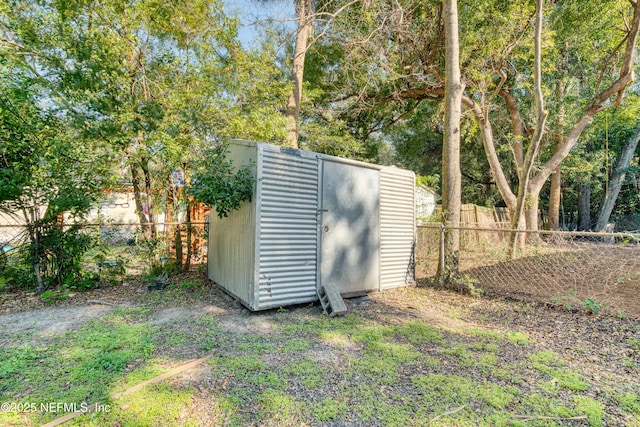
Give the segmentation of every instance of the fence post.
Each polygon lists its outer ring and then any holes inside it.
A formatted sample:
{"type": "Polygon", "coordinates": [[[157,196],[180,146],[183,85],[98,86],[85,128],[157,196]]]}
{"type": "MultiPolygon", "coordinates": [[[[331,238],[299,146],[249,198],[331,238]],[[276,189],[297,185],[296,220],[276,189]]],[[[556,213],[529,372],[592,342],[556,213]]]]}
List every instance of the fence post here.
{"type": "Polygon", "coordinates": [[[100,245],[102,244],[101,235],[101,218],[102,220],[101,211],[101,207],[99,204],[97,213],[98,217],[98,227],[97,225],[98,233],[98,245],[100,245]]]}

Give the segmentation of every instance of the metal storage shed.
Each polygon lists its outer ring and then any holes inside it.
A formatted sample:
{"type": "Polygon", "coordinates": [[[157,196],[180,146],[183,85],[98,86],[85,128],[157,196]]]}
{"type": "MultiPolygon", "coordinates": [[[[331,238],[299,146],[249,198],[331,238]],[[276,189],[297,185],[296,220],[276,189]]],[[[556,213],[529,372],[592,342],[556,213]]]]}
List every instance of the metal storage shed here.
{"type": "Polygon", "coordinates": [[[208,262],[208,276],[252,310],[260,310],[316,301],[319,286],[332,283],[344,296],[414,284],[415,204],[414,200],[415,176],[411,171],[359,162],[307,151],[247,141],[231,141],[226,156],[237,165],[253,165],[256,178],[253,199],[221,220],[213,211],[210,216],[208,262]]]}

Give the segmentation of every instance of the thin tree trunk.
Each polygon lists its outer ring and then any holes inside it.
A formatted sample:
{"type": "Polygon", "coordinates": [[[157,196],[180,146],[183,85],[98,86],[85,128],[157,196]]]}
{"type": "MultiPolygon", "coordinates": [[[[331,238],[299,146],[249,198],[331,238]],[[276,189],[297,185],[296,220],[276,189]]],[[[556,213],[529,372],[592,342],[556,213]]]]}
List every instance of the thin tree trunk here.
{"type": "MultiPolygon", "coordinates": [[[[555,153],[537,172],[530,180],[529,193],[531,198],[538,197],[540,190],[551,174],[569,154],[583,131],[592,121],[594,116],[600,112],[615,105],[619,105],[622,100],[622,95],[627,87],[634,81],[634,75],[631,66],[634,62],[637,39],[640,26],[640,1],[631,2],[634,10],[633,17],[629,22],[624,56],[618,79],[605,89],[593,97],[582,112],[578,120],[574,123],[573,127],[564,138],[562,144],[555,153]],[[614,97],[615,102],[608,102],[614,97]]],[[[488,135],[482,132],[483,141],[488,162],[501,194],[507,206],[511,206],[513,193],[505,176],[493,143],[493,139],[486,139],[488,135]]],[[[470,97],[464,96],[463,101],[472,111],[480,126],[484,120],[489,121],[488,114],[484,116],[480,107],[470,97]]],[[[528,229],[538,229],[538,216],[530,213],[525,217],[533,222],[525,224],[528,229]]]]}
{"type": "MultiPolygon", "coordinates": [[[[45,291],[46,287],[44,280],[43,270],[47,267],[42,265],[42,260],[44,260],[44,251],[42,241],[42,229],[40,224],[38,224],[40,218],[36,218],[33,223],[34,225],[32,235],[32,242],[34,246],[33,267],[36,278],[38,288],[36,293],[41,294],[45,291]]],[[[39,211],[39,209],[36,205],[35,211],[39,211]]]]}
{"type": "Polygon", "coordinates": [[[524,153],[524,141],[525,135],[521,116],[518,107],[517,102],[510,89],[503,89],[499,91],[500,96],[505,100],[511,121],[513,130],[514,141],[513,146],[513,154],[516,173],[523,167],[525,154],[524,153]]]}
{"type": "Polygon", "coordinates": [[[300,113],[302,98],[304,70],[304,64],[306,55],[308,40],[311,36],[313,31],[313,7],[312,0],[295,0],[295,7],[298,21],[291,79],[293,87],[293,91],[288,100],[285,112],[287,137],[286,141],[287,145],[294,148],[298,148],[298,124],[300,113]]]}
{"type": "Polygon", "coordinates": [[[37,293],[41,294],[46,290],[43,275],[43,267],[41,263],[43,259],[42,236],[40,221],[40,209],[38,203],[34,201],[33,206],[29,208],[22,207],[22,211],[27,227],[31,243],[33,247],[32,254],[32,266],[36,277],[37,287],[37,293]]]}
{"type": "Polygon", "coordinates": [[[153,199],[151,178],[149,170],[149,160],[147,157],[143,157],[140,165],[143,172],[145,187],[147,209],[149,210],[147,215],[151,234],[151,238],[155,239],[157,236],[156,223],[154,203],[153,199]]]}
{"type": "MultiPolygon", "coordinates": [[[[534,43],[535,47],[534,76],[536,111],[537,116],[536,127],[531,143],[525,157],[525,161],[519,176],[519,185],[517,203],[512,222],[512,228],[516,230],[520,229],[520,220],[525,210],[525,204],[529,206],[527,209],[528,213],[527,218],[531,220],[531,215],[535,215],[535,222],[537,226],[537,215],[538,193],[533,197],[533,193],[529,187],[529,180],[542,138],[544,134],[544,129],[548,113],[544,108],[544,99],[542,91],[541,74],[542,40],[542,36],[543,0],[538,0],[536,8],[536,22],[534,43]]],[[[517,232],[512,232],[511,239],[512,257],[516,256],[516,247],[519,240],[517,232]]],[[[526,223],[527,228],[531,225],[526,223]]]]}
{"type": "Polygon", "coordinates": [[[461,194],[460,145],[460,126],[462,102],[462,95],[464,88],[461,78],[459,59],[458,16],[457,0],[444,0],[445,42],[446,77],[445,82],[445,113],[442,170],[443,184],[443,211],[445,224],[451,227],[445,234],[444,251],[444,266],[440,266],[439,277],[442,284],[455,285],[455,280],[458,275],[458,268],[460,244],[460,232],[458,228],[460,224],[461,194]]]}
{"type": "Polygon", "coordinates": [[[174,236],[175,256],[175,264],[176,270],[182,270],[183,252],[182,241],[181,228],[180,224],[175,227],[174,236]]]}
{"type": "Polygon", "coordinates": [[[171,253],[171,249],[174,225],[173,224],[173,219],[174,191],[175,187],[173,181],[173,177],[171,173],[169,176],[169,184],[166,189],[165,208],[165,221],[164,231],[166,236],[167,248],[169,248],[169,253],[171,253]]]}
{"type": "Polygon", "coordinates": [[[481,133],[484,150],[489,163],[492,176],[501,195],[512,216],[516,205],[516,196],[512,191],[508,180],[500,163],[495,146],[491,122],[489,116],[489,109],[479,105],[469,96],[463,95],[461,100],[467,108],[471,110],[477,123],[481,133]]]}
{"type": "Polygon", "coordinates": [[[183,267],[183,271],[188,272],[190,268],[191,258],[193,254],[192,241],[192,237],[191,232],[192,234],[191,217],[191,205],[187,199],[186,223],[186,240],[187,250],[186,259],[183,267]]]}
{"type": "MultiPolygon", "coordinates": [[[[558,230],[560,227],[560,206],[562,189],[561,182],[561,164],[553,172],[551,178],[550,194],[548,212],[548,226],[549,230],[558,230]]],[[[554,154],[562,144],[563,127],[564,125],[564,83],[562,79],[556,80],[556,98],[559,105],[559,109],[556,124],[556,131],[554,137],[555,141],[554,150],[554,154]]]]}
{"type": "Polygon", "coordinates": [[[578,206],[578,218],[577,231],[585,231],[591,229],[591,216],[590,212],[591,204],[591,183],[579,183],[578,206]]]}
{"type": "Polygon", "coordinates": [[[609,190],[604,196],[599,209],[594,231],[602,231],[608,223],[626,175],[626,171],[630,164],[640,140],[640,127],[636,129],[633,136],[627,140],[623,147],[620,155],[617,160],[613,170],[609,185],[609,190]]]}
{"type": "Polygon", "coordinates": [[[134,202],[136,206],[136,210],[141,227],[142,234],[145,239],[150,239],[152,236],[151,229],[149,225],[149,220],[145,214],[142,200],[141,177],[136,165],[132,164],[131,163],[130,168],[132,179],[132,184],[134,192],[134,202]]]}

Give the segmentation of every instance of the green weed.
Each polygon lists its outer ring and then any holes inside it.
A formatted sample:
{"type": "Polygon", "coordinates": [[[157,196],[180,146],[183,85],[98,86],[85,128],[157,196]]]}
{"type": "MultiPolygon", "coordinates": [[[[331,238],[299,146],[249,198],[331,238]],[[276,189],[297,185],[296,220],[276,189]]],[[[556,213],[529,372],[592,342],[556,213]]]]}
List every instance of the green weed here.
{"type": "Polygon", "coordinates": [[[506,389],[498,385],[486,384],[480,384],[467,378],[455,375],[447,375],[434,374],[432,375],[422,375],[415,377],[413,381],[416,386],[420,388],[425,399],[435,405],[434,410],[438,407],[445,408],[449,408],[468,404],[469,399],[477,400],[493,407],[497,409],[501,409],[509,405],[515,399],[515,388],[506,389]]]}
{"type": "Polygon", "coordinates": [[[345,374],[348,378],[352,378],[361,376],[365,376],[368,382],[384,385],[389,385],[394,383],[397,379],[397,370],[399,362],[395,359],[374,354],[368,354],[361,356],[355,356],[350,358],[348,368],[345,374]]]}
{"type": "Polygon", "coordinates": [[[406,344],[401,344],[390,342],[373,342],[367,347],[366,352],[370,354],[374,354],[394,360],[399,364],[403,364],[412,362],[422,357],[422,354],[414,350],[413,346],[406,344]]]}
{"type": "Polygon", "coordinates": [[[621,408],[626,411],[636,415],[640,415],[640,390],[638,390],[638,393],[633,393],[629,392],[625,393],[620,393],[615,395],[615,399],[619,402],[621,408]]]}
{"type": "Polygon", "coordinates": [[[553,417],[559,417],[568,418],[580,415],[575,409],[570,408],[558,400],[536,394],[529,394],[522,397],[521,402],[518,406],[519,411],[524,415],[533,415],[553,417]]]}
{"type": "Polygon", "coordinates": [[[171,425],[194,426],[198,424],[194,421],[187,421],[181,418],[181,412],[189,405],[193,391],[189,389],[177,390],[167,384],[159,383],[150,385],[141,390],[122,398],[106,401],[109,411],[93,412],[75,419],[72,424],[87,426],[120,425],[141,426],[171,425]]]}
{"type": "Polygon", "coordinates": [[[578,374],[563,366],[564,362],[557,353],[549,351],[542,351],[537,353],[529,354],[528,357],[533,363],[533,367],[540,372],[553,378],[559,387],[561,387],[576,391],[583,391],[589,389],[589,384],[578,374]]]}
{"type": "Polygon", "coordinates": [[[258,371],[267,370],[268,367],[259,356],[251,355],[240,355],[236,356],[220,358],[211,363],[218,364],[225,367],[237,375],[246,376],[250,373],[258,371]]]}
{"type": "Polygon", "coordinates": [[[600,402],[592,398],[585,396],[574,396],[574,401],[576,405],[577,411],[584,414],[588,417],[589,425],[592,427],[598,427],[604,425],[603,421],[604,415],[604,405],[600,402]]]}
{"type": "Polygon", "coordinates": [[[559,354],[551,351],[544,350],[539,352],[529,354],[527,357],[529,360],[535,364],[541,364],[559,366],[563,365],[563,360],[559,354]]]}
{"type": "Polygon", "coordinates": [[[179,286],[181,289],[188,290],[200,287],[201,286],[200,283],[196,282],[184,282],[179,285],[179,286]]]}
{"type": "Polygon", "coordinates": [[[313,408],[313,414],[316,419],[321,422],[334,421],[339,419],[343,419],[346,415],[347,409],[347,402],[337,399],[327,397],[323,398],[316,404],[311,405],[313,408]]]}
{"type": "Polygon", "coordinates": [[[293,397],[286,393],[278,390],[266,389],[260,396],[258,400],[260,405],[260,412],[262,420],[268,420],[273,425],[301,425],[303,405],[293,397]]]}
{"type": "Polygon", "coordinates": [[[395,331],[393,327],[385,326],[362,326],[364,327],[356,328],[351,334],[352,340],[356,342],[370,343],[384,340],[392,336],[395,331]]]}
{"type": "Polygon", "coordinates": [[[455,356],[458,360],[461,365],[466,367],[473,366],[476,362],[472,354],[469,350],[469,346],[462,344],[459,344],[445,348],[440,351],[443,355],[455,356]]]}
{"type": "Polygon", "coordinates": [[[415,320],[407,322],[395,328],[395,332],[399,335],[403,337],[412,344],[422,344],[428,342],[434,343],[439,345],[444,343],[444,337],[440,329],[437,328],[420,321],[415,320]]]}
{"type": "Polygon", "coordinates": [[[323,381],[323,370],[316,360],[306,357],[305,358],[291,362],[283,369],[283,373],[292,377],[297,377],[302,378],[302,383],[306,388],[313,389],[319,387],[323,381]]]}
{"type": "Polygon", "coordinates": [[[248,354],[252,354],[259,355],[276,351],[278,347],[273,343],[269,342],[261,337],[251,336],[247,336],[242,338],[238,344],[236,344],[236,348],[244,353],[248,354]]]}
{"type": "MultiPolygon", "coordinates": [[[[152,338],[145,324],[130,324],[121,316],[114,314],[91,322],[71,333],[58,337],[42,347],[35,347],[28,345],[6,348],[1,351],[0,373],[1,380],[0,395],[4,397],[23,393],[24,384],[28,384],[29,400],[35,403],[56,401],[80,403],[85,402],[93,402],[106,399],[111,394],[111,386],[117,382],[135,361],[147,359],[154,349],[152,338]]],[[[34,423],[40,423],[56,414],[35,413],[29,415],[34,423]]]]}
{"type": "Polygon", "coordinates": [[[297,338],[295,339],[291,339],[286,342],[283,348],[283,352],[293,352],[304,351],[308,350],[310,345],[309,341],[303,338],[297,338]]]}
{"type": "Polygon", "coordinates": [[[513,344],[516,344],[524,346],[532,344],[531,343],[530,338],[528,334],[527,333],[519,332],[509,332],[506,336],[508,341],[513,344]]]}

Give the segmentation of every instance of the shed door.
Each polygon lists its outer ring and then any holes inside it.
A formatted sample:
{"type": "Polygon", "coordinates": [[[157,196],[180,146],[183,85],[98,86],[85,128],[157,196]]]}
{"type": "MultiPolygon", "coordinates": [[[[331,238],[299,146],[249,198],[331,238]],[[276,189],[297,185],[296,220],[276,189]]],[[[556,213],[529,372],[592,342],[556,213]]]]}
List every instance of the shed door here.
{"type": "Polygon", "coordinates": [[[379,289],[379,170],[371,169],[322,159],[321,201],[320,242],[320,263],[319,284],[335,284],[340,293],[351,293],[379,289]]]}

